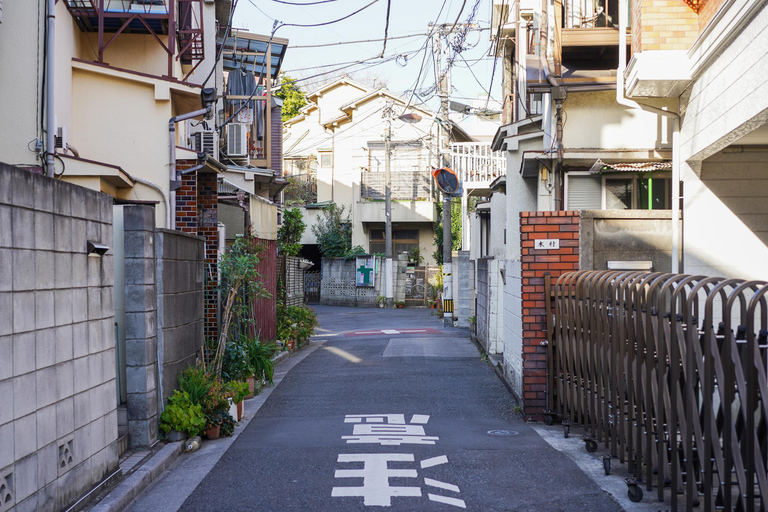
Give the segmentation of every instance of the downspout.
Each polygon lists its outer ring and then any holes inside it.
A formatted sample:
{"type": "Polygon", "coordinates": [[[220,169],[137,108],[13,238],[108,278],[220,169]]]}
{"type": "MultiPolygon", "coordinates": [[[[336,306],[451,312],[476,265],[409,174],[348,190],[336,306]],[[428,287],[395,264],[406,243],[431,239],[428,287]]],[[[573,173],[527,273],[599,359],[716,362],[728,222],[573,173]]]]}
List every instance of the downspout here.
{"type": "Polygon", "coordinates": [[[673,121],[672,143],[672,158],[673,162],[672,175],[672,238],[671,261],[671,273],[677,273],[681,272],[680,263],[681,246],[680,235],[680,178],[679,145],[680,118],[679,114],[635,102],[626,98],[624,94],[624,75],[626,68],[626,26],[629,18],[628,5],[628,0],[619,0],[619,64],[617,69],[616,86],[616,101],[621,105],[654,113],[668,118],[673,121]]]}
{"type": "Polygon", "coordinates": [[[210,104],[208,107],[170,118],[169,123],[170,170],[169,172],[170,192],[170,199],[168,207],[166,209],[166,226],[170,229],[175,230],[176,193],[175,190],[180,186],[179,177],[176,171],[175,132],[176,132],[175,123],[203,115],[209,114],[211,110],[210,104]]]}
{"type": "Polygon", "coordinates": [[[47,0],[47,25],[46,64],[47,89],[46,94],[46,161],[45,159],[46,175],[50,178],[54,178],[55,174],[54,169],[55,137],[56,128],[55,123],[54,95],[55,89],[54,85],[55,41],[55,0],[47,0]]]}

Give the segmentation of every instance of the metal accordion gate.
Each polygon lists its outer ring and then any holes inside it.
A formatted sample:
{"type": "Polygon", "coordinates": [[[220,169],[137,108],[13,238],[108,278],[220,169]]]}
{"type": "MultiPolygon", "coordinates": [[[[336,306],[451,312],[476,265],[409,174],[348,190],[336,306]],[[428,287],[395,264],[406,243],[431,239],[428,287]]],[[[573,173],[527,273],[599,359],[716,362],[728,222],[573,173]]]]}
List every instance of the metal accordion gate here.
{"type": "Polygon", "coordinates": [[[674,274],[606,271],[581,271],[562,275],[553,284],[547,275],[548,334],[548,423],[560,416],[567,434],[572,424],[582,425],[587,451],[595,451],[601,444],[608,453],[603,457],[626,463],[632,476],[627,479],[629,497],[635,502],[642,498],[642,486],[664,500],[667,488],[673,511],[683,504],[687,511],[701,504],[704,511],[721,510],[765,511],[768,507],[768,303],[766,282],[674,274]]]}

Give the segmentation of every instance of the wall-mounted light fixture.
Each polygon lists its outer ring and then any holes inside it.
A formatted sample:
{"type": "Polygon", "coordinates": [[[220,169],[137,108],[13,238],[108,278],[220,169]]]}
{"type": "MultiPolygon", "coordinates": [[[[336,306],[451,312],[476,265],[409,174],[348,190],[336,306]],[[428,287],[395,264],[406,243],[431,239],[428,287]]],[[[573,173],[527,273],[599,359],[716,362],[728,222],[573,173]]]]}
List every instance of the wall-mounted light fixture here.
{"type": "Polygon", "coordinates": [[[93,254],[98,256],[102,256],[110,249],[107,245],[97,242],[91,241],[87,241],[87,254],[89,255],[93,254]]]}

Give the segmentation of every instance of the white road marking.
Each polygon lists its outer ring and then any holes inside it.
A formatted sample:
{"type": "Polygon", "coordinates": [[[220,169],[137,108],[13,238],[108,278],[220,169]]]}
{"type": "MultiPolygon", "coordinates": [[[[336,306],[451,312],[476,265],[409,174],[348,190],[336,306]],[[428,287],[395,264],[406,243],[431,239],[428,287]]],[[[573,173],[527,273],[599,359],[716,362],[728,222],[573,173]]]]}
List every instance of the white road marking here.
{"type": "Polygon", "coordinates": [[[427,478],[425,478],[425,485],[427,485],[459,493],[460,491],[459,487],[455,485],[435,480],[427,478]]]}
{"type": "Polygon", "coordinates": [[[392,329],[384,329],[380,331],[385,334],[389,334],[393,335],[396,334],[400,334],[400,331],[392,329]]]}
{"type": "Polygon", "coordinates": [[[348,352],[343,350],[336,347],[329,346],[325,346],[324,349],[349,361],[353,363],[359,363],[363,360],[358,357],[353,355],[348,352]]]}
{"type": "Polygon", "coordinates": [[[405,414],[356,414],[354,415],[345,415],[345,423],[360,423],[361,419],[365,419],[365,423],[382,423],[386,419],[387,423],[391,424],[404,425],[405,423],[405,414]]]}
{"type": "Polygon", "coordinates": [[[423,460],[420,462],[421,468],[427,468],[439,465],[448,463],[447,456],[443,455],[441,456],[435,457],[423,460]]]}
{"type": "Polygon", "coordinates": [[[329,333],[327,334],[318,334],[312,335],[312,338],[325,337],[333,337],[341,335],[338,333],[329,333]]]}
{"type": "Polygon", "coordinates": [[[409,330],[400,330],[399,332],[404,334],[407,333],[418,333],[427,332],[427,330],[425,329],[411,329],[409,330]]]}
{"type": "Polygon", "coordinates": [[[339,454],[337,462],[364,462],[363,469],[343,470],[336,470],[335,478],[363,478],[363,485],[359,487],[333,487],[332,492],[332,497],[363,497],[365,506],[391,506],[391,498],[395,496],[416,497],[422,497],[421,489],[417,487],[390,487],[388,478],[417,478],[417,470],[399,469],[388,469],[388,462],[414,462],[413,454],[391,454],[339,454]]]}
{"type": "Polygon", "coordinates": [[[427,424],[429,420],[430,416],[428,415],[414,414],[411,419],[410,423],[413,424],[427,424]]]}
{"type": "Polygon", "coordinates": [[[461,508],[466,508],[466,505],[464,501],[459,499],[441,496],[427,493],[430,500],[447,504],[455,506],[461,508]]]}

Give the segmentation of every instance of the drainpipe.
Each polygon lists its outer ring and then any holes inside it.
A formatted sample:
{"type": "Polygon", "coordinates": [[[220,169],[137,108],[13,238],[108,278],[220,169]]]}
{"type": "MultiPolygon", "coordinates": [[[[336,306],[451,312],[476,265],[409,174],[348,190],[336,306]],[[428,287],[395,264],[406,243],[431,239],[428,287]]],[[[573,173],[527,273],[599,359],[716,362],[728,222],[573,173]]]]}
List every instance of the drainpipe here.
{"type": "Polygon", "coordinates": [[[46,173],[49,178],[54,178],[55,131],[56,131],[54,111],[54,95],[55,89],[54,85],[55,41],[55,0],[47,0],[47,19],[46,70],[47,83],[46,100],[46,105],[47,109],[46,114],[46,164],[45,162],[46,173]]]}
{"type": "Polygon", "coordinates": [[[176,150],[175,133],[176,131],[175,124],[179,122],[203,115],[209,114],[211,110],[211,104],[208,107],[170,118],[169,123],[170,170],[169,172],[170,190],[170,198],[169,205],[166,212],[166,226],[170,229],[175,230],[176,190],[180,186],[179,177],[176,171],[176,150]]]}
{"type": "Polygon", "coordinates": [[[643,110],[667,117],[673,121],[672,146],[672,158],[673,162],[672,177],[672,239],[671,262],[671,273],[681,273],[680,262],[681,245],[680,238],[680,178],[679,145],[680,118],[679,114],[635,102],[626,98],[624,94],[624,75],[627,63],[626,58],[626,26],[629,18],[628,14],[628,0],[619,0],[619,62],[616,80],[616,101],[621,105],[631,108],[643,110]]]}

